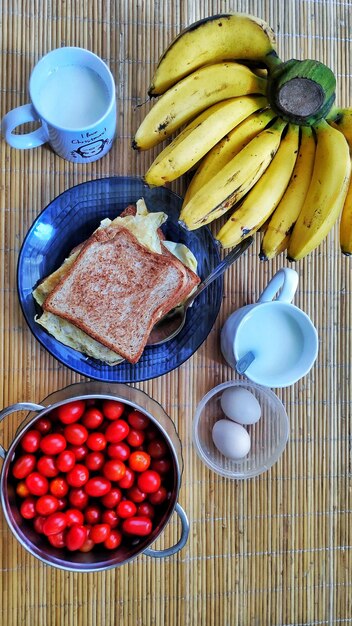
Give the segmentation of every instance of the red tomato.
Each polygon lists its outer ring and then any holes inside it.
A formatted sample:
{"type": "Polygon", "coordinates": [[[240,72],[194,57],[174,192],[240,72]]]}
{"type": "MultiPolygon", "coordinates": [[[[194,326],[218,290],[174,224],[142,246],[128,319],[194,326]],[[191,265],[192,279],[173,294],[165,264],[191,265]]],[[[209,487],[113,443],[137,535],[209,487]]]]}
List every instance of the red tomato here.
{"type": "Polygon", "coordinates": [[[80,419],[84,412],[85,408],[85,402],[81,400],[77,400],[61,406],[57,408],[57,415],[59,420],[64,424],[71,424],[76,422],[80,419]]]}
{"type": "Polygon", "coordinates": [[[89,470],[85,465],[81,464],[76,464],[66,475],[67,483],[72,487],[80,487],[86,484],[89,478],[89,470]]]}
{"type": "Polygon", "coordinates": [[[86,411],[81,421],[84,426],[88,429],[97,429],[103,423],[104,417],[102,412],[98,408],[94,407],[89,407],[86,411]]]}
{"type": "Polygon", "coordinates": [[[39,431],[34,429],[31,429],[24,434],[21,440],[21,445],[24,451],[31,453],[36,452],[39,448],[39,444],[41,439],[41,435],[39,431]]]}
{"type": "Polygon", "coordinates": [[[49,489],[50,493],[59,498],[66,496],[68,492],[69,488],[68,484],[65,478],[61,477],[56,477],[50,482],[49,489]]]}
{"type": "Polygon", "coordinates": [[[117,488],[112,488],[107,494],[102,497],[101,501],[104,507],[109,508],[107,509],[116,507],[121,500],[122,498],[122,493],[121,489],[117,488]]]}
{"type": "Polygon", "coordinates": [[[25,483],[27,487],[32,495],[40,496],[45,495],[48,491],[49,487],[49,483],[46,477],[37,472],[32,472],[25,478],[25,483]]]}
{"type": "Polygon", "coordinates": [[[110,533],[109,537],[104,541],[104,547],[108,549],[113,550],[117,548],[121,544],[122,540],[122,534],[117,530],[112,530],[110,533]]]}
{"type": "Polygon", "coordinates": [[[124,477],[118,482],[118,486],[122,489],[128,489],[132,487],[134,483],[135,479],[135,474],[133,470],[132,470],[128,467],[126,467],[126,469],[124,477]]]}
{"type": "Polygon", "coordinates": [[[151,427],[153,428],[149,428],[146,432],[146,439],[149,441],[151,441],[155,439],[160,436],[160,431],[155,427],[151,427]]]}
{"type": "Polygon", "coordinates": [[[148,494],[155,493],[159,488],[161,484],[161,479],[159,474],[153,470],[147,470],[139,475],[137,479],[137,484],[140,489],[148,494]]]}
{"type": "Polygon", "coordinates": [[[75,465],[76,461],[76,457],[73,451],[71,450],[65,450],[59,454],[56,460],[56,466],[60,472],[66,473],[67,472],[75,465]]]}
{"type": "Polygon", "coordinates": [[[86,442],[88,437],[88,431],[84,425],[80,424],[74,423],[66,426],[64,430],[64,435],[68,443],[76,446],[80,446],[86,442]]]}
{"type": "Polygon", "coordinates": [[[110,443],[118,443],[127,437],[130,429],[128,423],[125,421],[120,419],[109,424],[105,432],[106,440],[110,443]]]}
{"type": "Polygon", "coordinates": [[[56,465],[56,459],[52,456],[44,455],[39,458],[37,464],[37,470],[43,475],[49,478],[53,478],[59,474],[59,471],[56,465]]]}
{"type": "Polygon", "coordinates": [[[87,483],[84,485],[84,489],[87,495],[94,497],[99,497],[103,496],[110,491],[111,487],[111,482],[107,478],[100,476],[96,476],[89,479],[87,483]]]}
{"type": "Polygon", "coordinates": [[[42,417],[44,418],[40,418],[35,422],[35,426],[38,431],[42,434],[47,434],[52,429],[52,425],[51,421],[47,418],[42,417]]]}
{"type": "Polygon", "coordinates": [[[137,510],[135,503],[129,500],[122,500],[118,505],[116,509],[116,512],[119,517],[123,519],[129,518],[134,516],[137,510]]]}
{"type": "Polygon", "coordinates": [[[155,513],[155,512],[154,508],[152,504],[148,502],[142,502],[137,508],[137,515],[140,516],[144,517],[148,517],[153,520],[155,513]]]}
{"type": "Polygon", "coordinates": [[[152,492],[149,496],[149,501],[154,505],[158,505],[163,503],[167,498],[167,491],[164,486],[160,486],[158,490],[153,493],[152,492]]]}
{"type": "Polygon", "coordinates": [[[150,424],[150,419],[145,415],[139,411],[137,410],[133,410],[128,416],[128,421],[131,427],[138,430],[145,430],[150,424]]]}
{"type": "Polygon", "coordinates": [[[61,497],[59,498],[58,499],[58,511],[64,511],[67,507],[67,500],[65,497],[61,497]]]}
{"type": "Polygon", "coordinates": [[[84,520],[84,516],[82,512],[78,509],[74,508],[70,508],[65,511],[67,523],[67,527],[70,527],[76,524],[80,525],[83,524],[84,520]]]}
{"type": "Polygon", "coordinates": [[[93,549],[95,545],[93,540],[89,538],[89,535],[80,549],[79,547],[79,551],[85,553],[89,552],[93,549]]]}
{"type": "Polygon", "coordinates": [[[44,495],[39,497],[36,503],[36,509],[37,513],[41,516],[47,516],[51,514],[56,512],[58,508],[58,502],[57,498],[52,495],[44,495]]]}
{"type": "Polygon", "coordinates": [[[88,453],[85,459],[85,464],[88,469],[92,471],[97,471],[101,469],[103,467],[104,463],[104,456],[101,452],[97,452],[93,451],[88,453]]]}
{"type": "Polygon", "coordinates": [[[138,503],[142,502],[147,498],[147,494],[145,492],[141,491],[137,485],[133,485],[127,492],[127,495],[129,499],[136,503],[138,503]]]}
{"type": "Polygon", "coordinates": [[[87,506],[89,498],[88,497],[87,493],[81,488],[74,488],[70,490],[68,495],[68,499],[72,507],[82,510],[87,506]]]}
{"type": "Polygon", "coordinates": [[[126,439],[127,443],[132,447],[139,447],[143,444],[145,439],[145,435],[144,431],[134,429],[130,429],[130,430],[126,439]]]}
{"type": "Polygon", "coordinates": [[[93,526],[90,533],[90,537],[95,544],[102,543],[108,538],[111,532],[111,530],[110,526],[106,523],[101,523],[93,526]]]}
{"type": "Polygon", "coordinates": [[[77,461],[82,461],[87,455],[89,451],[87,447],[84,445],[76,446],[70,445],[69,448],[70,451],[74,452],[77,461]]]}
{"type": "Polygon", "coordinates": [[[163,459],[157,459],[153,460],[150,467],[154,470],[160,474],[165,474],[169,472],[171,468],[171,462],[170,460],[166,458],[161,458],[163,459]]]}
{"type": "Polygon", "coordinates": [[[153,459],[160,459],[168,455],[169,450],[167,445],[165,441],[161,439],[153,439],[148,445],[147,450],[150,455],[153,459]]]}
{"type": "Polygon", "coordinates": [[[20,509],[21,516],[25,519],[33,519],[36,515],[37,514],[36,509],[36,500],[34,497],[30,496],[23,500],[21,504],[20,509]]]}
{"type": "Polygon", "coordinates": [[[106,462],[103,468],[103,473],[106,478],[112,481],[116,482],[122,479],[126,472],[126,467],[123,462],[117,459],[111,459],[106,462]]]}
{"type": "Polygon", "coordinates": [[[20,481],[16,486],[16,493],[19,497],[24,498],[29,496],[31,494],[30,493],[25,483],[25,481],[20,481]]]}
{"type": "Polygon", "coordinates": [[[121,443],[110,444],[107,448],[107,453],[110,458],[115,458],[121,460],[121,461],[125,461],[129,458],[130,454],[130,450],[129,446],[125,443],[123,442],[119,442],[121,443]]]}
{"type": "Polygon", "coordinates": [[[151,457],[147,452],[141,451],[135,451],[130,454],[129,460],[129,465],[132,470],[139,472],[145,471],[149,468],[151,461],[151,457]]]}
{"type": "Polygon", "coordinates": [[[65,542],[66,546],[69,551],[75,551],[81,549],[85,543],[87,539],[88,535],[88,530],[86,526],[82,525],[75,525],[68,529],[65,538],[65,542]]]}
{"type": "Polygon", "coordinates": [[[66,439],[62,434],[58,433],[49,433],[42,438],[40,442],[40,448],[44,454],[49,455],[57,455],[61,452],[66,448],[66,439]]]}
{"type": "Polygon", "coordinates": [[[67,521],[65,513],[61,512],[55,512],[48,516],[45,521],[43,525],[43,532],[46,536],[53,535],[61,532],[65,529],[67,525],[67,521]]]}
{"type": "Polygon", "coordinates": [[[119,522],[119,518],[115,511],[112,509],[107,509],[109,510],[104,510],[102,514],[101,521],[103,523],[108,523],[111,528],[115,528],[118,526],[119,522]]]}
{"type": "Polygon", "coordinates": [[[88,436],[86,444],[89,449],[95,451],[99,451],[104,450],[107,444],[107,442],[106,438],[104,434],[100,432],[93,432],[88,435],[88,436]]]}
{"type": "Polygon", "coordinates": [[[17,459],[14,463],[12,469],[12,473],[14,477],[18,479],[22,479],[28,476],[33,470],[36,464],[36,457],[32,454],[24,454],[17,459]]]}
{"type": "Polygon", "coordinates": [[[64,532],[59,532],[59,533],[48,535],[47,538],[50,543],[52,546],[60,549],[65,547],[65,536],[64,532]]]}
{"type": "Polygon", "coordinates": [[[152,530],[152,522],[150,518],[141,516],[137,517],[131,517],[123,521],[122,526],[122,530],[126,533],[131,535],[140,536],[146,536],[150,534],[152,530]]]}
{"type": "Polygon", "coordinates": [[[101,518],[101,510],[99,506],[95,505],[90,505],[85,509],[84,514],[84,518],[86,523],[89,524],[96,524],[100,522],[101,518]]]}
{"type": "Polygon", "coordinates": [[[102,402],[102,410],[105,417],[110,420],[118,420],[124,412],[124,404],[118,401],[106,400],[102,402]]]}
{"type": "Polygon", "coordinates": [[[35,530],[38,534],[43,534],[43,525],[46,519],[46,517],[42,516],[36,516],[33,520],[33,526],[35,530]]]}

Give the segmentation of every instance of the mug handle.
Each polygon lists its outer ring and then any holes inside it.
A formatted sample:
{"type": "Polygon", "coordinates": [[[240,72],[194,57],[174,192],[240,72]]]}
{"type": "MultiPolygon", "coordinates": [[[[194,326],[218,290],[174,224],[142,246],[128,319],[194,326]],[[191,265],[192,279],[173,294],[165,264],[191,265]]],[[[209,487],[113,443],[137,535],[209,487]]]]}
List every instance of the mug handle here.
{"type": "Polygon", "coordinates": [[[165,549],[160,550],[156,550],[149,548],[143,551],[143,554],[149,556],[156,558],[161,558],[168,557],[176,553],[182,549],[186,543],[189,535],[189,522],[186,514],[184,510],[179,503],[176,503],[175,510],[181,520],[182,528],[181,536],[179,540],[175,545],[165,549]]]}
{"type": "Polygon", "coordinates": [[[29,149],[42,145],[48,141],[48,136],[43,126],[29,133],[25,133],[21,135],[14,134],[13,131],[16,127],[22,124],[33,121],[40,121],[40,120],[32,104],[26,104],[10,111],[2,118],[2,133],[7,143],[11,146],[18,149],[29,149]]]}
{"type": "Polygon", "coordinates": [[[295,270],[288,268],[282,268],[271,279],[259,298],[258,303],[267,302],[276,300],[290,303],[292,301],[298,286],[298,274],[295,270]],[[281,289],[280,293],[277,296],[277,292],[281,289]]]}
{"type": "MultiPolygon", "coordinates": [[[[0,411],[0,423],[4,418],[12,413],[25,410],[28,411],[38,412],[45,409],[46,407],[32,403],[22,402],[24,403],[17,403],[10,406],[0,411]]],[[[0,443],[0,458],[5,458],[7,452],[4,447],[0,443]]]]}

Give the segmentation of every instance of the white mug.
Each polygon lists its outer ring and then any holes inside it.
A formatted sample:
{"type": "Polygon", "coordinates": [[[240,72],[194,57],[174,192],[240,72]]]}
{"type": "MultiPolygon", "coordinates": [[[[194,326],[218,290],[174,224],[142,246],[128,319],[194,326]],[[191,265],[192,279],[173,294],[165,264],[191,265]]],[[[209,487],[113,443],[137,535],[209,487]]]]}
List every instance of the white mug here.
{"type": "Polygon", "coordinates": [[[255,383],[268,387],[286,387],[292,385],[308,373],[317,358],[318,350],[318,337],[316,329],[308,316],[300,309],[291,303],[298,285],[298,274],[294,269],[283,268],[274,275],[256,303],[242,307],[230,315],[221,330],[221,351],[228,364],[235,369],[239,360],[252,351],[254,359],[245,371],[246,377],[255,383]]]}
{"type": "Polygon", "coordinates": [[[59,156],[69,161],[80,163],[94,162],[104,156],[110,149],[116,133],[116,100],[114,79],[107,65],[94,53],[78,47],[64,47],[49,52],[39,61],[32,71],[29,83],[29,92],[31,103],[16,108],[8,112],[2,119],[2,132],[5,139],[12,147],[20,149],[30,149],[48,143],[59,156]],[[33,132],[22,134],[12,133],[17,126],[32,121],[39,121],[42,125],[33,132]]]}

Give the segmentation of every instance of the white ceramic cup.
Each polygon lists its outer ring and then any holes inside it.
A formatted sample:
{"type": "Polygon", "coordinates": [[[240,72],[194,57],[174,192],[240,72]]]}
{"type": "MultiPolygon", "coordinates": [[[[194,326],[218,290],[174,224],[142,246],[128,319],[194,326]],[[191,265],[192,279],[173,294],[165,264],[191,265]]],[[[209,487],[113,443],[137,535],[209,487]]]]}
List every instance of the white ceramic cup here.
{"type": "Polygon", "coordinates": [[[288,387],[307,374],[315,362],[318,352],[318,337],[316,329],[308,316],[300,309],[291,303],[298,285],[298,274],[294,269],[283,268],[274,275],[256,303],[242,307],[230,315],[221,330],[221,351],[228,364],[235,369],[237,362],[249,352],[253,352],[255,358],[245,372],[246,377],[253,382],[268,387],[288,387]]]}
{"type": "Polygon", "coordinates": [[[69,161],[80,163],[94,162],[104,156],[110,149],[116,133],[116,99],[114,79],[107,65],[95,54],[85,49],[77,47],[63,47],[47,53],[37,64],[30,75],[29,92],[31,103],[16,108],[8,112],[2,119],[2,132],[5,139],[12,147],[20,149],[34,148],[48,143],[59,156],[69,161]],[[13,132],[17,126],[32,121],[39,121],[42,125],[32,133],[18,134],[13,132]]]}

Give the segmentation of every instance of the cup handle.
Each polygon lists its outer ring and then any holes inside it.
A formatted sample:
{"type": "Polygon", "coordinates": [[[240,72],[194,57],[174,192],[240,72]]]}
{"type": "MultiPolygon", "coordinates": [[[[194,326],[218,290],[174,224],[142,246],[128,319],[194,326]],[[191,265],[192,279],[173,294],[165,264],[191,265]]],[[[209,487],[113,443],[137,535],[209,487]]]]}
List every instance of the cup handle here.
{"type": "MultiPolygon", "coordinates": [[[[45,406],[39,405],[32,403],[28,403],[22,402],[24,403],[20,403],[14,404],[0,411],[0,422],[7,416],[14,412],[26,410],[27,411],[32,411],[37,412],[45,409],[45,406]]],[[[0,443],[0,458],[5,458],[6,455],[6,451],[0,443]]]]}
{"type": "Polygon", "coordinates": [[[26,104],[10,111],[2,118],[2,133],[7,143],[11,146],[18,149],[28,149],[40,146],[48,141],[48,136],[43,126],[32,132],[19,135],[14,134],[13,131],[16,127],[22,124],[33,121],[40,121],[40,120],[32,104],[26,104]]]}
{"type": "Polygon", "coordinates": [[[156,558],[161,558],[168,557],[176,553],[182,549],[186,543],[189,535],[189,522],[187,516],[185,512],[179,503],[176,503],[175,510],[181,520],[182,528],[181,536],[179,540],[175,545],[165,549],[161,550],[156,550],[149,548],[144,550],[143,554],[156,558]]]}
{"type": "Polygon", "coordinates": [[[259,298],[258,303],[269,302],[275,300],[286,302],[292,302],[294,296],[298,285],[298,274],[295,270],[288,268],[282,268],[271,279],[259,298]],[[277,296],[277,292],[281,289],[280,293],[277,296]]]}

